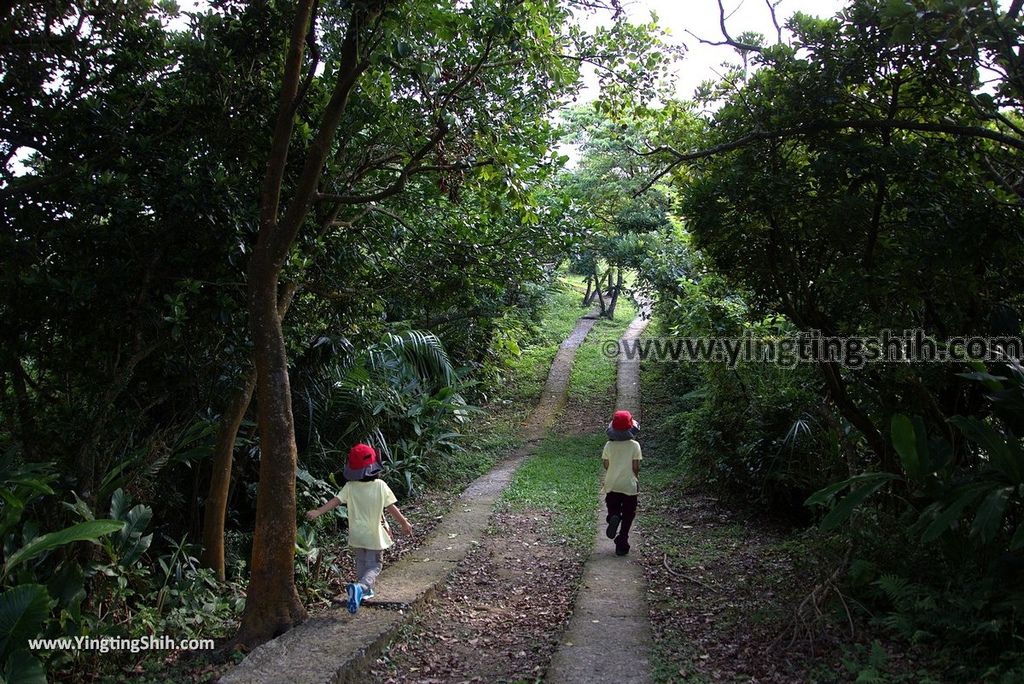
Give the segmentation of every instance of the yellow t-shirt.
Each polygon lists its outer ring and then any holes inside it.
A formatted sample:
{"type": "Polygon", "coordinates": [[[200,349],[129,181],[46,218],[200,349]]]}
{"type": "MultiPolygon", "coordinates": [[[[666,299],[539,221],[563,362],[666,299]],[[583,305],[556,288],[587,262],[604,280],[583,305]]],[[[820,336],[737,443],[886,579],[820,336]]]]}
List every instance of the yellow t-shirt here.
{"type": "Polygon", "coordinates": [[[382,550],[391,547],[393,542],[383,526],[382,519],[384,509],[397,502],[395,495],[383,480],[378,479],[367,482],[347,482],[337,496],[342,505],[346,505],[348,510],[348,543],[351,547],[375,550],[382,550]]]}
{"type": "Polygon", "coordinates": [[[639,443],[634,440],[626,441],[609,441],[605,444],[601,458],[610,462],[605,477],[601,493],[618,492],[635,496],[638,492],[638,481],[633,472],[632,467],[633,461],[642,460],[642,453],[639,443]]]}

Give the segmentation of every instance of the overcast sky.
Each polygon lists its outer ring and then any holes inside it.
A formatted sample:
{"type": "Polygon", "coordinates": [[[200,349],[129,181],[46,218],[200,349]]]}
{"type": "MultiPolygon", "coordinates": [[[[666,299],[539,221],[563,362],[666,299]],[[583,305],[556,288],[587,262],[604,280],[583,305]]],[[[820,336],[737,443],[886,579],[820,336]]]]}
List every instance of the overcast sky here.
{"type": "MultiPolygon", "coordinates": [[[[701,82],[715,77],[723,62],[738,63],[739,57],[731,47],[705,45],[687,31],[707,40],[722,40],[719,22],[719,8],[716,0],[628,0],[624,4],[628,16],[635,23],[648,22],[652,11],[657,15],[658,23],[670,33],[670,41],[675,44],[684,43],[688,49],[683,59],[676,65],[678,96],[687,99],[701,82]]],[[[734,38],[745,31],[759,32],[766,36],[769,42],[775,42],[775,30],[766,0],[724,0],[729,32],[734,38]]],[[[781,26],[793,13],[802,12],[817,16],[833,16],[847,4],[846,0],[780,0],[775,11],[781,26]]],[[[590,25],[595,22],[610,23],[610,17],[606,14],[592,18],[585,24],[590,25]]],[[[588,87],[582,99],[597,97],[593,87],[588,87]]],[[[593,77],[587,74],[587,83],[593,83],[593,77]]],[[[784,39],[789,40],[789,34],[784,30],[784,39]]]]}

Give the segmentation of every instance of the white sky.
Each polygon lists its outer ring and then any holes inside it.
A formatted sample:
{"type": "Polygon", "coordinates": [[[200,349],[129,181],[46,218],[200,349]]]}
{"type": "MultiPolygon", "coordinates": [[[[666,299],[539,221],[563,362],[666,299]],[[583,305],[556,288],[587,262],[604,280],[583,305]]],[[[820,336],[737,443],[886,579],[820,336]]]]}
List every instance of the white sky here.
{"type": "MultiPolygon", "coordinates": [[[[684,57],[676,66],[678,96],[684,99],[690,97],[701,82],[715,78],[723,62],[740,63],[739,55],[730,46],[713,46],[701,43],[687,31],[707,40],[722,41],[717,0],[626,0],[624,4],[627,15],[634,23],[649,22],[652,10],[657,15],[658,23],[670,33],[669,40],[674,44],[685,44],[688,49],[684,57]]],[[[746,31],[760,32],[770,44],[776,40],[776,34],[766,0],[724,0],[729,33],[734,38],[746,31]]],[[[846,0],[780,0],[775,13],[782,28],[784,40],[789,40],[790,35],[784,28],[785,21],[797,11],[813,15],[831,17],[847,5],[846,0]]],[[[591,72],[585,75],[587,87],[580,99],[587,100],[595,98],[597,94],[593,86],[595,80],[591,72]]],[[[610,18],[606,15],[592,18],[587,24],[601,23],[610,25],[610,18]]]]}

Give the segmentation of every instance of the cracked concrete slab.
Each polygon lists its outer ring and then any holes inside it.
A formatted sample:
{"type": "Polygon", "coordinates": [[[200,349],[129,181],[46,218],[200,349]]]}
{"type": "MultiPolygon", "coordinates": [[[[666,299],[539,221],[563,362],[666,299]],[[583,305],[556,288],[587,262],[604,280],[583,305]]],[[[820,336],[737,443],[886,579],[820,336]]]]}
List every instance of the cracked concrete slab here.
{"type": "MultiPolygon", "coordinates": [[[[594,550],[587,562],[572,618],[546,676],[546,681],[556,684],[583,682],[590,684],[615,683],[650,683],[650,647],[652,639],[646,596],[646,584],[638,556],[616,556],[612,542],[605,535],[603,500],[599,505],[595,522],[596,534],[594,550]]],[[[617,369],[617,408],[628,410],[640,421],[639,380],[639,361],[630,361],[620,357],[617,369]]],[[[635,341],[649,323],[642,312],[628,327],[621,340],[625,342],[635,341]]],[[[631,546],[642,545],[643,494],[641,490],[638,514],[630,533],[631,546]]]]}

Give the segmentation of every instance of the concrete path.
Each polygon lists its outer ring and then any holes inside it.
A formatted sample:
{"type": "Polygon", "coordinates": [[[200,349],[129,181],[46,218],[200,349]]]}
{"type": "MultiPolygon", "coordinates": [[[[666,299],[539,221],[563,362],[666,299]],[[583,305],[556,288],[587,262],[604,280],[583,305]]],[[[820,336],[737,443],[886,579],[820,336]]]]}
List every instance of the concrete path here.
{"type": "Polygon", "coordinates": [[[572,333],[559,348],[538,404],[522,429],[527,442],[510,457],[472,483],[455,503],[452,510],[418,549],[384,570],[379,579],[379,601],[367,602],[354,617],[341,607],[313,618],[283,635],[255,649],[235,668],[220,679],[223,684],[319,684],[327,682],[366,682],[369,666],[418,607],[427,602],[457,564],[482,537],[497,498],[509,483],[515,471],[549,429],[565,404],[570,373],[576,351],[595,323],[595,318],[589,315],[580,319],[572,333]]]}
{"type": "MultiPolygon", "coordinates": [[[[637,555],[615,556],[613,543],[605,535],[605,510],[601,500],[595,527],[597,531],[594,549],[585,569],[573,616],[547,674],[547,681],[556,684],[584,682],[588,684],[615,683],[646,683],[651,681],[649,651],[652,638],[649,620],[643,571],[637,555]]],[[[617,380],[617,409],[629,410],[639,422],[640,418],[639,383],[639,360],[628,361],[619,357],[617,380]]],[[[621,341],[631,341],[638,338],[648,323],[641,314],[630,324],[621,341]]],[[[638,516],[630,532],[631,547],[644,544],[639,526],[643,519],[643,495],[642,486],[638,516]]]]}

